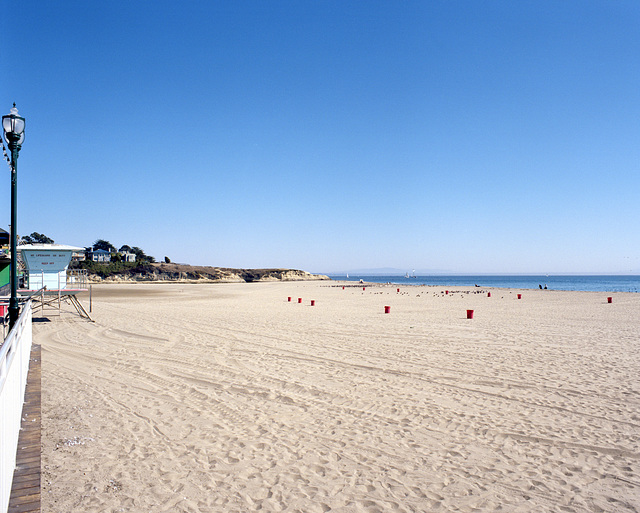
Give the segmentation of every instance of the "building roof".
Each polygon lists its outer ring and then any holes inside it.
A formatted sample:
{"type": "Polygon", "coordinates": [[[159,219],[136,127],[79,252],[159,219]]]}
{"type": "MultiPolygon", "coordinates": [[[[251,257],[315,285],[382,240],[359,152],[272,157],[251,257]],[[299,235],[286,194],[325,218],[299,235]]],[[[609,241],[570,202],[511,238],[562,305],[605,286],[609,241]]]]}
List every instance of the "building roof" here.
{"type": "Polygon", "coordinates": [[[66,245],[58,244],[27,244],[25,245],[20,245],[17,249],[19,252],[23,250],[37,250],[42,251],[46,250],[51,251],[84,251],[84,248],[66,245]]]}
{"type": "Polygon", "coordinates": [[[95,250],[91,250],[90,253],[106,254],[110,254],[110,252],[106,250],[102,249],[99,249],[95,250]]]}

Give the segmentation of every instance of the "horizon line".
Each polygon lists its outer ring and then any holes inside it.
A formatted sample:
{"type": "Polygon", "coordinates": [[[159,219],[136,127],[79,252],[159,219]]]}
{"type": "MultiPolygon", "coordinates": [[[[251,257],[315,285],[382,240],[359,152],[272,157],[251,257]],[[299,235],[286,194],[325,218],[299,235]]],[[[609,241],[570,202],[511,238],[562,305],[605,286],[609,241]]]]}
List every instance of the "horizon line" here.
{"type": "MultiPolygon", "coordinates": [[[[491,272],[438,272],[420,273],[412,274],[411,277],[440,276],[537,276],[549,277],[554,276],[640,276],[640,271],[631,271],[625,272],[621,271],[619,272],[551,272],[547,273],[535,272],[507,272],[503,273],[491,272]]],[[[329,276],[343,276],[347,274],[351,274],[361,276],[393,276],[404,277],[406,273],[397,273],[346,271],[339,272],[314,272],[314,274],[323,274],[329,276]]]]}

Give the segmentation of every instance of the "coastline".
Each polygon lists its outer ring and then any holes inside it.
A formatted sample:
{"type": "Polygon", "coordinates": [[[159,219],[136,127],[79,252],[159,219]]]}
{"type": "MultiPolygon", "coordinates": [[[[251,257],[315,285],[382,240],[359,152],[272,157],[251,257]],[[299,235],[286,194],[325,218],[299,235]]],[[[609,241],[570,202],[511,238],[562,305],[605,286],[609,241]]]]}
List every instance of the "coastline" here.
{"type": "Polygon", "coordinates": [[[640,366],[640,295],[614,292],[612,305],[601,292],[580,292],[491,289],[460,288],[444,295],[438,287],[403,287],[353,283],[320,281],[241,284],[94,284],[94,325],[64,310],[59,318],[34,324],[34,337],[42,346],[43,430],[43,512],[124,510],[139,511],[279,511],[293,508],[302,511],[421,511],[430,510],[493,511],[498,508],[527,511],[619,511],[620,502],[639,509],[640,455],[637,377],[640,366]],[[466,319],[466,309],[475,309],[475,319],[466,319]]]}
{"type": "MultiPolygon", "coordinates": [[[[388,283],[400,286],[417,286],[424,285],[450,287],[472,287],[476,285],[487,288],[491,287],[507,289],[512,288],[531,290],[547,287],[548,290],[585,291],[614,292],[631,292],[640,293],[640,275],[618,275],[436,275],[418,276],[409,278],[397,275],[365,275],[359,276],[353,275],[348,281],[354,283],[361,278],[367,283],[388,283]]],[[[345,275],[328,275],[331,279],[344,280],[345,275]]]]}

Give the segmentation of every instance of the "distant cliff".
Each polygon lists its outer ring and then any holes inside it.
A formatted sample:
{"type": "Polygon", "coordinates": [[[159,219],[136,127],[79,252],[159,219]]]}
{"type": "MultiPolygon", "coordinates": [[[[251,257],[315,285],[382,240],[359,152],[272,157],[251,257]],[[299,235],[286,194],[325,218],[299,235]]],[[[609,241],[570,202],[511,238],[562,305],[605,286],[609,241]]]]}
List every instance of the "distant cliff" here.
{"type": "Polygon", "coordinates": [[[168,263],[141,263],[141,264],[114,271],[110,270],[102,272],[98,265],[89,271],[89,280],[94,282],[155,281],[230,282],[298,281],[315,280],[330,280],[329,276],[312,274],[305,271],[288,269],[236,269],[168,263]]]}

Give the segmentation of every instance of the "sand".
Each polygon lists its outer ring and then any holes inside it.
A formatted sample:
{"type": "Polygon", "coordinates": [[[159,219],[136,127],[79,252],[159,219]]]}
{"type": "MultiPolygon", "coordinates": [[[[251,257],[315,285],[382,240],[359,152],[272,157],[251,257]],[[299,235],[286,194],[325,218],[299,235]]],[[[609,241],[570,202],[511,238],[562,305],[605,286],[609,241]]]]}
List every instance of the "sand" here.
{"type": "Polygon", "coordinates": [[[93,324],[81,319],[68,307],[48,322],[34,322],[35,342],[42,344],[43,512],[429,512],[433,511],[584,512],[640,511],[640,294],[458,288],[445,296],[443,287],[403,287],[398,295],[395,286],[346,287],[325,281],[245,284],[146,284],[93,286],[93,324]],[[474,309],[474,320],[466,319],[466,309],[474,309]]]}

